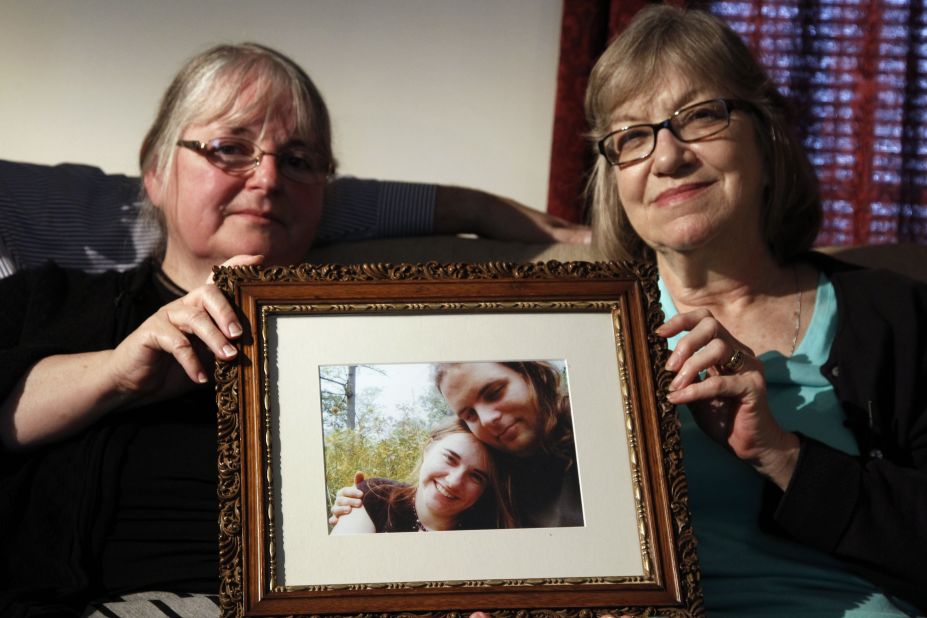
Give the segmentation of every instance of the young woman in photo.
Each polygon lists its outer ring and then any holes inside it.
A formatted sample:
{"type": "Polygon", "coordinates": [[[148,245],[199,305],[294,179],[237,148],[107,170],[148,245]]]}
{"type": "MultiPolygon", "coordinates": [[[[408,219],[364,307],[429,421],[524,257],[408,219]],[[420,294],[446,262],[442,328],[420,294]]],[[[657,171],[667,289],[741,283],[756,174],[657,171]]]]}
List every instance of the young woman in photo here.
{"type": "MultiPolygon", "coordinates": [[[[577,467],[569,398],[562,388],[559,370],[550,363],[542,361],[492,362],[442,363],[435,365],[435,384],[453,413],[452,422],[457,421],[480,442],[488,447],[511,479],[509,499],[518,528],[582,526],[584,522],[577,467]]],[[[341,489],[332,510],[332,522],[361,506],[362,490],[358,487],[346,487],[341,489]]]]}
{"type": "Polygon", "coordinates": [[[433,428],[413,477],[415,481],[408,484],[380,478],[359,481],[357,491],[361,494],[359,506],[340,518],[332,530],[332,534],[426,531],[512,527],[514,523],[508,503],[500,489],[506,483],[500,475],[488,449],[457,418],[448,418],[433,428]]]}

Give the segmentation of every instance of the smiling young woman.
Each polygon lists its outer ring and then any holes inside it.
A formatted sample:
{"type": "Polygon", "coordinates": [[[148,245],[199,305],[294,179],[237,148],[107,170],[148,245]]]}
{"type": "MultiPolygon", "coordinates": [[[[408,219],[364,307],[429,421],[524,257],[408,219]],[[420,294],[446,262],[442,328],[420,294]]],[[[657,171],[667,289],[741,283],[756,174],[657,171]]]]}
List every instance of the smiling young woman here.
{"type": "Polygon", "coordinates": [[[360,504],[337,520],[331,534],[425,531],[442,531],[460,529],[506,528],[515,526],[508,497],[507,474],[491,456],[486,447],[457,418],[448,418],[436,425],[430,433],[411,483],[404,483],[378,478],[361,481],[358,485],[360,504]]]}

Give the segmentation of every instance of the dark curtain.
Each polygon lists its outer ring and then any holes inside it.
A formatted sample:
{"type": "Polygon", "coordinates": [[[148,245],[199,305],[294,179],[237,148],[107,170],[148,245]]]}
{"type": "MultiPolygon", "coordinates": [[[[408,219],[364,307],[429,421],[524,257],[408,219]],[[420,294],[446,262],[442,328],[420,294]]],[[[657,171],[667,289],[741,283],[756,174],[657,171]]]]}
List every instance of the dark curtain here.
{"type": "MultiPolygon", "coordinates": [[[[794,102],[797,119],[796,126],[821,180],[825,219],[817,244],[872,244],[903,241],[927,243],[927,30],[923,2],[874,3],[867,0],[795,0],[791,2],[735,1],[703,1],[687,4],[707,9],[726,20],[746,41],[784,93],[794,102]]],[[[585,171],[592,165],[591,151],[583,136],[582,91],[589,68],[608,41],[645,2],[590,0],[565,0],[548,210],[578,222],[584,215],[581,193],[585,171]]]]}
{"type": "Polygon", "coordinates": [[[592,167],[594,158],[584,134],[588,128],[582,106],[589,74],[595,62],[614,35],[621,31],[639,9],[649,3],[645,0],[564,0],[561,30],[560,48],[548,198],[548,212],[572,221],[582,221],[586,217],[583,195],[587,171],[592,167]]]}

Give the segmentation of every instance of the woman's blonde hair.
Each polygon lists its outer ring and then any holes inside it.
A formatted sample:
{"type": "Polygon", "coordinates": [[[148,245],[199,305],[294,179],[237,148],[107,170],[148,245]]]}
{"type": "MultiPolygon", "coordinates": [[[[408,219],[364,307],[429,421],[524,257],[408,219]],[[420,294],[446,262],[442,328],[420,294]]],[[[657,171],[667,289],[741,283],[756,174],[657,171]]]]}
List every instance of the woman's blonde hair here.
{"type": "MultiPolygon", "coordinates": [[[[663,5],[651,5],[641,10],[623,33],[612,42],[593,68],[586,93],[585,108],[592,140],[597,141],[613,130],[614,115],[619,107],[661,83],[661,77],[671,74],[683,76],[692,84],[715,87],[720,97],[740,100],[753,117],[758,140],[767,167],[762,222],[765,239],[774,258],[782,264],[810,248],[818,232],[822,215],[817,180],[803,147],[793,133],[785,99],[736,33],[716,17],[704,12],[663,5]]],[[[620,202],[615,179],[616,169],[599,155],[587,187],[592,200],[592,221],[596,243],[612,258],[654,261],[654,254],[633,229],[620,202]]]]}
{"type": "MultiPolygon", "coordinates": [[[[162,179],[163,187],[173,184],[172,172],[177,143],[186,128],[194,124],[206,124],[220,120],[239,126],[281,118],[292,125],[296,135],[319,156],[329,172],[334,173],[335,161],[332,150],[330,118],[324,100],[309,76],[292,59],[277,51],[256,43],[217,45],[191,58],[179,71],[163,96],[156,118],[143,141],[139,155],[141,174],[156,172],[162,179]]],[[[144,216],[155,221],[164,236],[164,222],[159,209],[154,207],[148,195],[142,194],[144,216]]]]}

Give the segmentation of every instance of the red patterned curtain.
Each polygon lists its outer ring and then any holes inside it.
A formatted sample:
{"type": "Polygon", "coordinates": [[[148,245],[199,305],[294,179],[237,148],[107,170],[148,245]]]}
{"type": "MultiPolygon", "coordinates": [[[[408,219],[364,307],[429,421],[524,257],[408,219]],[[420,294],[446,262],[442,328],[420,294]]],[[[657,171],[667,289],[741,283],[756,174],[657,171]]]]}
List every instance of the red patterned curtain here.
{"type": "MultiPolygon", "coordinates": [[[[927,81],[927,20],[923,1],[895,0],[889,3],[854,0],[711,1],[689,2],[723,17],[743,37],[784,93],[793,100],[799,115],[798,129],[820,178],[825,218],[817,244],[872,244],[903,241],[927,243],[927,81]]],[[[644,3],[614,1],[615,6],[602,13],[603,0],[565,0],[548,210],[572,220],[581,220],[584,214],[581,193],[584,172],[591,164],[588,144],[583,139],[582,96],[585,80],[576,72],[590,69],[577,60],[597,55],[588,48],[600,31],[616,32],[644,3]],[[567,106],[576,105],[572,116],[567,106]]]]}
{"type": "Polygon", "coordinates": [[[561,30],[560,51],[548,199],[548,212],[572,221],[583,221],[586,213],[583,197],[586,175],[595,160],[584,136],[587,128],[583,107],[584,96],[589,74],[595,62],[614,35],[621,31],[639,9],[649,3],[645,0],[564,0],[561,30]]]}

